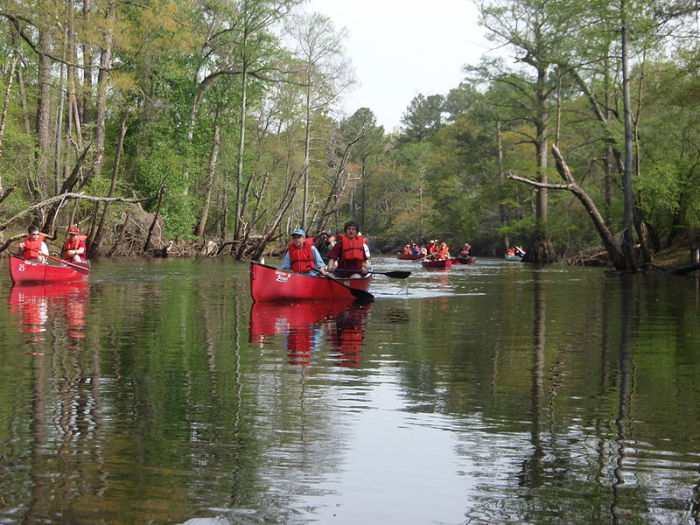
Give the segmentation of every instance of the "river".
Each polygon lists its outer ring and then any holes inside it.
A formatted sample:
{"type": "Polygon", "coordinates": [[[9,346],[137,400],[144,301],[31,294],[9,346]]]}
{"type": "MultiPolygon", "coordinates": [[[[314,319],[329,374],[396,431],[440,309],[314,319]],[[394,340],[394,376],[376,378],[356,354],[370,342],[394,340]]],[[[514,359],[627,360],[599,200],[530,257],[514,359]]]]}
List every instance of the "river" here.
{"type": "Polygon", "coordinates": [[[96,262],[88,284],[12,286],[6,271],[0,282],[0,456],[0,523],[142,524],[355,523],[700,523],[700,282],[697,278],[618,274],[598,268],[544,267],[486,259],[445,271],[426,271],[417,263],[380,258],[374,261],[377,271],[412,270],[407,280],[375,276],[371,290],[377,299],[369,305],[326,302],[293,305],[251,304],[247,265],[226,258],[96,262]]]}

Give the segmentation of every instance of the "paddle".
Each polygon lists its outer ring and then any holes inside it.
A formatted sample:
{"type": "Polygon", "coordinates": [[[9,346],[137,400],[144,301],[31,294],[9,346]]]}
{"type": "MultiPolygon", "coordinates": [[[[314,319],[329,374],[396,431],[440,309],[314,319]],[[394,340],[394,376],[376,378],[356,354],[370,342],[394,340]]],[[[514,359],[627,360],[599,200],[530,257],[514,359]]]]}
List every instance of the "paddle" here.
{"type": "Polygon", "coordinates": [[[368,273],[385,275],[391,278],[405,279],[411,275],[411,271],[397,271],[381,272],[372,270],[372,271],[368,273]]]}
{"type": "MultiPolygon", "coordinates": [[[[378,274],[385,275],[391,278],[405,279],[411,275],[411,271],[396,271],[382,272],[373,270],[367,273],[374,274],[378,274]]],[[[334,271],[343,274],[348,274],[348,275],[359,272],[355,270],[339,270],[337,269],[334,271]]]]}
{"type": "Polygon", "coordinates": [[[90,272],[90,268],[85,266],[59,259],[55,257],[48,255],[44,255],[48,258],[60,263],[71,267],[84,274],[88,274],[90,272]]]}
{"type": "Polygon", "coordinates": [[[366,291],[358,289],[353,288],[338,280],[331,277],[327,275],[321,274],[318,270],[311,266],[308,266],[308,268],[316,272],[319,276],[330,280],[348,289],[355,298],[366,302],[370,302],[374,300],[374,296],[370,293],[366,291]]]}

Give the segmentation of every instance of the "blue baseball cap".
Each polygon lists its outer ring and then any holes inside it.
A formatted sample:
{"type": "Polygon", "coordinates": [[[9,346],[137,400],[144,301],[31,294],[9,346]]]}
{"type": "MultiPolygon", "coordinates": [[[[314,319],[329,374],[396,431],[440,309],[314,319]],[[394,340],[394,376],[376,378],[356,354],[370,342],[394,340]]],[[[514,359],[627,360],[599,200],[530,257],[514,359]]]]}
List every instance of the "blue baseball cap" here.
{"type": "Polygon", "coordinates": [[[294,230],[291,235],[299,235],[303,237],[306,237],[304,230],[298,228],[294,230]]]}

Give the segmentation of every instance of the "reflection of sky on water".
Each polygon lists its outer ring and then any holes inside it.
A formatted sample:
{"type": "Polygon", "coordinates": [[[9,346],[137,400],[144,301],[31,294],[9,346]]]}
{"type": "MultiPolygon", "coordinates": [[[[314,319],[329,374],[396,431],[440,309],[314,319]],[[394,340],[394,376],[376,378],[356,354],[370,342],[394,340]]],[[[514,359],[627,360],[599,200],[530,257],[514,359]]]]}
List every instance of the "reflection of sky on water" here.
{"type": "Polygon", "coordinates": [[[365,390],[365,397],[358,396],[355,388],[340,388],[335,392],[338,410],[345,412],[352,408],[352,415],[343,422],[344,447],[335,471],[316,481],[315,488],[323,496],[317,499],[314,494],[301,498],[299,508],[314,508],[313,517],[323,523],[453,523],[463,514],[466,494],[475,482],[463,473],[476,471],[472,458],[466,455],[455,456],[459,443],[458,429],[450,418],[437,414],[419,417],[403,409],[406,403],[395,383],[385,374],[385,381],[365,390]]]}

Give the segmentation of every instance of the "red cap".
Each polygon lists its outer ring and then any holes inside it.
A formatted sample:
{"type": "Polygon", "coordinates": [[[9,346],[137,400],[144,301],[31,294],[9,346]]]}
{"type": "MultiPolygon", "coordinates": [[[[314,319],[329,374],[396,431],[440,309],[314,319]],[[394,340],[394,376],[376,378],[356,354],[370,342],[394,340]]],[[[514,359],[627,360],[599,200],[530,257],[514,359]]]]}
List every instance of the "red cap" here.
{"type": "Polygon", "coordinates": [[[73,233],[78,234],[79,232],[78,228],[74,226],[68,230],[69,235],[71,233],[73,233]]]}

